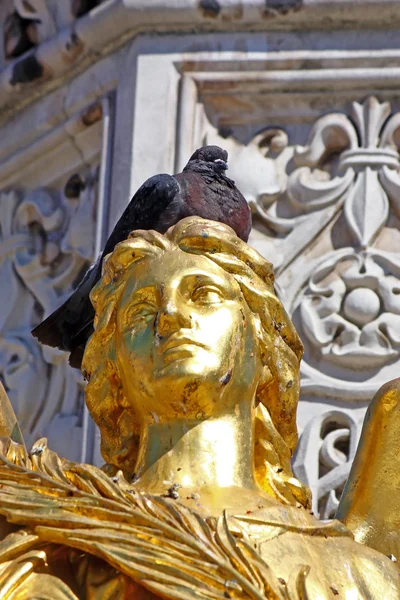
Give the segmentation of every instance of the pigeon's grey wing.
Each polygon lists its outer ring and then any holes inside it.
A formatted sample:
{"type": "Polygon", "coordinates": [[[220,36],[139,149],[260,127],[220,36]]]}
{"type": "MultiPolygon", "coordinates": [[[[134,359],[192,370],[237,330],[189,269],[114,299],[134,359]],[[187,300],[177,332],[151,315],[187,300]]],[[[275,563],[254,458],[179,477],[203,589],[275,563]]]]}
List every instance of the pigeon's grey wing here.
{"type": "Polygon", "coordinates": [[[155,229],[164,233],[169,227],[179,220],[182,207],[179,184],[172,176],[161,174],[150,178],[141,186],[131,200],[107,241],[103,253],[96,262],[87,272],[75,291],[70,298],[44,321],[31,332],[43,344],[70,351],[70,364],[79,369],[85,344],[93,329],[94,310],[91,304],[89,296],[91,290],[100,278],[103,257],[112,251],[116,244],[126,239],[131,231],[135,229],[155,229]]]}
{"type": "Polygon", "coordinates": [[[126,239],[131,231],[139,229],[149,230],[153,229],[163,233],[179,220],[182,212],[183,204],[181,197],[179,184],[175,178],[166,174],[158,174],[145,181],[132,198],[107,241],[104,249],[103,256],[111,252],[116,244],[126,239]]]}
{"type": "MultiPolygon", "coordinates": [[[[174,178],[166,174],[161,174],[152,177],[144,182],[131,200],[107,241],[101,258],[113,251],[116,244],[126,239],[131,231],[139,229],[154,229],[162,233],[179,220],[182,209],[182,204],[179,184],[174,178]]],[[[73,335],[68,348],[71,352],[69,362],[72,367],[80,368],[87,339],[93,332],[93,322],[94,312],[91,303],[81,312],[79,322],[73,329],[73,335]]]]}

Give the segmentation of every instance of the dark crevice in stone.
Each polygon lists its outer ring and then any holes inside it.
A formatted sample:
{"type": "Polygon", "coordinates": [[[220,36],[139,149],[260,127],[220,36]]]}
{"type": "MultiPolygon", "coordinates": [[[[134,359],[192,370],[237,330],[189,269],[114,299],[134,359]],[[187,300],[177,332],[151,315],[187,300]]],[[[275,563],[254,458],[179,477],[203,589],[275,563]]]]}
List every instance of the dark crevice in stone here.
{"type": "Polygon", "coordinates": [[[29,35],[33,33],[32,29],[33,23],[29,20],[21,18],[15,11],[7,16],[4,22],[3,30],[4,32],[4,54],[7,59],[17,58],[30,49],[35,45],[29,35]]]}
{"type": "Polygon", "coordinates": [[[13,67],[12,77],[10,81],[10,85],[15,85],[21,83],[26,83],[31,82],[38,79],[42,77],[44,71],[43,67],[39,62],[34,54],[30,54],[16,63],[13,67]]]}
{"type": "Polygon", "coordinates": [[[87,13],[98,5],[100,4],[100,0],[73,0],[72,7],[72,11],[75,17],[80,17],[87,13]]]}

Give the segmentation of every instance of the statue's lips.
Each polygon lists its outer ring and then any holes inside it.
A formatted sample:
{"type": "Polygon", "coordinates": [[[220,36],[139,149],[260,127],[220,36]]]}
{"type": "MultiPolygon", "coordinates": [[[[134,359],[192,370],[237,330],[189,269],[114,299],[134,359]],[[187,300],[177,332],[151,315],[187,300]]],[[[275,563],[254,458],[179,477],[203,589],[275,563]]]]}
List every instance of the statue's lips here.
{"type": "Polygon", "coordinates": [[[161,350],[161,354],[165,354],[170,353],[173,351],[181,350],[188,350],[192,349],[199,348],[207,349],[207,346],[203,344],[186,337],[178,337],[172,336],[162,345],[161,350]]]}

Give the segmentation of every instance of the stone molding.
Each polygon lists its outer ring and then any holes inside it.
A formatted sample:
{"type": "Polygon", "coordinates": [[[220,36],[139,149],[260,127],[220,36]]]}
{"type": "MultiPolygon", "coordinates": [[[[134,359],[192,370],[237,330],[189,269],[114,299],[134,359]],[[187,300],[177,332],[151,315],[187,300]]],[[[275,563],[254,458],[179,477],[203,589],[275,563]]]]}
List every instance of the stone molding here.
{"type": "MultiPolygon", "coordinates": [[[[0,108],[4,116],[19,110],[59,85],[65,78],[75,76],[100,58],[116,50],[130,39],[141,34],[162,33],[176,33],[240,31],[265,31],[294,30],[306,27],[308,31],[321,29],[330,31],[334,29],[366,28],[393,27],[399,24],[398,0],[337,0],[329,2],[325,0],[176,0],[168,2],[164,0],[107,0],[82,17],[65,27],[56,35],[7,65],[0,73],[0,108]],[[29,95],[25,91],[28,87],[29,95]]],[[[45,0],[37,0],[48,17],[42,24],[44,40],[52,27],[52,17],[45,10],[45,0]]]]}

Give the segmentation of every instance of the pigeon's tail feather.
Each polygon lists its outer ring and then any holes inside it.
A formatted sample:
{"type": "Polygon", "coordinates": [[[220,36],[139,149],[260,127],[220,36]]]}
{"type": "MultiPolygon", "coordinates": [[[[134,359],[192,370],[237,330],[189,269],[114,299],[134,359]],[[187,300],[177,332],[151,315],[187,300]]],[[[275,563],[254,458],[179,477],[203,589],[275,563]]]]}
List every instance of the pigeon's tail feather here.
{"type": "Polygon", "coordinates": [[[46,319],[35,328],[31,332],[34,337],[37,338],[40,343],[66,351],[68,343],[66,339],[66,329],[65,331],[66,318],[68,314],[68,309],[69,299],[63,304],[46,319]]]}
{"type": "Polygon", "coordinates": [[[69,359],[69,363],[71,367],[81,370],[82,363],[83,357],[85,350],[87,341],[93,332],[93,322],[91,322],[81,333],[78,337],[73,339],[73,346],[70,353],[69,359]]]}
{"type": "Polygon", "coordinates": [[[42,344],[68,351],[73,352],[75,346],[83,340],[83,334],[87,329],[87,323],[91,325],[94,317],[94,310],[91,304],[89,296],[90,291],[98,280],[100,275],[101,263],[99,258],[90,268],[85,275],[75,291],[63,304],[32,331],[32,335],[38,339],[42,344]]]}
{"type": "Polygon", "coordinates": [[[80,321],[81,326],[79,330],[74,330],[73,338],[71,339],[70,350],[69,363],[71,367],[81,370],[81,366],[87,341],[94,331],[94,327],[93,323],[95,312],[92,306],[90,306],[90,310],[85,311],[86,319],[80,321]]]}
{"type": "MultiPolygon", "coordinates": [[[[85,344],[80,344],[82,345],[76,346],[74,347],[70,354],[69,359],[69,365],[73,368],[77,368],[75,369],[81,370],[81,367],[84,353],[85,349],[85,344]]],[[[84,373],[84,377],[86,378],[86,376],[84,373]]]]}

